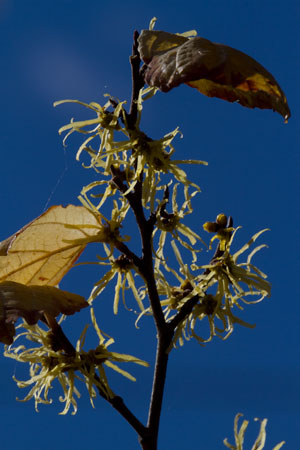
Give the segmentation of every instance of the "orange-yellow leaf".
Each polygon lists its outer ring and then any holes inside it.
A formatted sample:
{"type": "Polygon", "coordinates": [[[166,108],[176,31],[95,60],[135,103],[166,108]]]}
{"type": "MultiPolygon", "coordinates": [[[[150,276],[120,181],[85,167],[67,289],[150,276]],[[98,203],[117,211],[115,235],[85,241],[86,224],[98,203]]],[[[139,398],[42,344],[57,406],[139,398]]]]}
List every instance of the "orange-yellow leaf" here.
{"type": "Polygon", "coordinates": [[[60,314],[71,315],[89,305],[82,296],[58,289],[52,286],[26,286],[22,284],[11,281],[0,282],[0,341],[6,344],[12,344],[15,333],[15,329],[14,324],[20,316],[24,318],[28,324],[33,325],[46,314],[54,318],[60,314]]]}
{"type": "Polygon", "coordinates": [[[68,205],[67,207],[59,206],[54,206],[13,235],[0,244],[0,281],[9,280],[28,285],[57,285],[63,277],[70,269],[84,249],[88,242],[93,241],[103,228],[95,215],[83,206],[68,205]]]}
{"type": "Polygon", "coordinates": [[[230,47],[212,42],[200,37],[189,38],[182,36],[161,31],[143,30],[138,38],[140,56],[145,63],[144,78],[148,85],[158,87],[161,91],[166,92],[183,83],[195,88],[203,94],[212,97],[217,97],[232,102],[237,102],[244,106],[251,108],[272,109],[282,115],[286,122],[290,116],[290,112],[285,95],[274,77],[261,65],[255,60],[244,53],[230,47]]]}

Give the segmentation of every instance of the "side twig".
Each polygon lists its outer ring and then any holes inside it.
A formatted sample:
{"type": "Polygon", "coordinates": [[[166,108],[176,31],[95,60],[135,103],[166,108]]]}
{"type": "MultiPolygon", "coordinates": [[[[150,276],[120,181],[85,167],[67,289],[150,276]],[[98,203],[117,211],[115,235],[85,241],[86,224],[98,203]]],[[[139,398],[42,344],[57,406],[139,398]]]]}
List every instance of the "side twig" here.
{"type": "MultiPolygon", "coordinates": [[[[100,396],[109,403],[110,403],[113,408],[117,410],[122,417],[128,422],[137,433],[140,437],[140,440],[147,433],[147,429],[137,418],[130,410],[126,405],[121,397],[116,395],[112,397],[108,397],[105,390],[98,386],[98,391],[100,396]]],[[[54,318],[48,315],[44,315],[47,323],[51,330],[51,343],[54,351],[63,350],[66,355],[72,356],[76,356],[76,350],[63,331],[61,327],[54,318]]]]}
{"type": "Polygon", "coordinates": [[[130,60],[132,76],[132,93],[130,109],[129,113],[127,116],[127,120],[128,128],[133,130],[136,124],[138,111],[137,108],[137,102],[140,90],[144,85],[144,79],[140,71],[140,65],[141,61],[140,56],[138,50],[138,39],[139,35],[138,31],[134,31],[133,40],[132,55],[130,56],[130,60]]]}

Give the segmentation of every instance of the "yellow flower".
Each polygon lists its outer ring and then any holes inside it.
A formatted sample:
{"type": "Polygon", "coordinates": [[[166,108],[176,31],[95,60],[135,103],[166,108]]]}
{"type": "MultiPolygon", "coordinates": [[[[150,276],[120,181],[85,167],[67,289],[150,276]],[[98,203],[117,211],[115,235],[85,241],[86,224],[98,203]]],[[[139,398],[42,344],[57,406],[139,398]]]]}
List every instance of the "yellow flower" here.
{"type": "MultiPolygon", "coordinates": [[[[91,165],[88,167],[93,167],[98,160],[104,150],[108,151],[111,157],[113,157],[113,152],[109,152],[110,148],[115,144],[113,140],[115,131],[120,131],[126,133],[124,129],[120,126],[119,119],[120,117],[124,117],[125,112],[123,106],[125,102],[118,102],[112,113],[107,110],[113,105],[109,99],[103,107],[99,104],[95,102],[87,103],[76,100],[63,100],[54,103],[54,107],[66,103],[77,103],[87,108],[96,114],[96,118],[79,121],[70,120],[70,123],[64,126],[59,129],[59,134],[68,131],[63,141],[64,145],[68,138],[73,132],[77,132],[90,135],[82,144],[79,148],[76,155],[76,159],[79,160],[82,151],[86,151],[91,157],[91,165]],[[100,138],[100,145],[98,150],[96,151],[86,145],[96,138],[100,138]],[[91,129],[85,127],[95,126],[91,129]]],[[[110,97],[107,93],[105,97],[110,97]]]]}
{"type": "Polygon", "coordinates": [[[115,259],[111,254],[106,246],[104,246],[109,262],[99,261],[98,264],[103,265],[108,265],[112,268],[94,285],[89,298],[87,302],[92,303],[95,298],[101,294],[110,281],[112,281],[117,275],[117,280],[115,283],[115,294],[113,304],[113,308],[114,314],[117,314],[120,296],[120,292],[122,292],[123,303],[126,307],[125,300],[125,291],[130,289],[134,296],[135,300],[136,300],[141,311],[143,311],[144,307],[142,302],[143,298],[136,287],[134,277],[132,270],[136,271],[135,265],[124,254],[115,259]]]}
{"type": "MultiPolygon", "coordinates": [[[[231,445],[228,441],[227,438],[223,441],[225,446],[232,450],[244,450],[244,435],[249,423],[247,420],[243,420],[242,424],[238,430],[238,419],[244,415],[240,413],[236,415],[234,422],[234,427],[235,445],[231,445]]],[[[255,417],[254,421],[260,421],[260,428],[258,436],[253,445],[251,450],[261,450],[264,448],[266,439],[266,431],[267,419],[264,419],[261,421],[255,417]]],[[[275,446],[273,450],[280,450],[285,443],[284,440],[275,446]]]]}
{"type": "MultiPolygon", "coordinates": [[[[135,185],[143,176],[143,205],[147,207],[153,203],[155,191],[161,179],[161,174],[171,174],[180,182],[187,186],[193,186],[200,191],[198,186],[187,179],[187,175],[178,165],[183,164],[207,164],[206,162],[195,160],[170,160],[175,150],[171,142],[179,132],[178,128],[157,140],[152,140],[138,128],[142,107],[142,103],[157,91],[153,88],[147,88],[140,91],[138,102],[138,116],[137,127],[133,130],[128,128],[126,120],[125,102],[114,102],[110,100],[103,106],[93,102],[89,104],[75,100],[67,100],[56,102],[55,106],[68,102],[77,103],[87,108],[96,114],[96,118],[83,121],[72,121],[59,129],[59,133],[67,131],[64,141],[74,132],[90,135],[80,146],[75,159],[79,160],[81,154],[84,150],[90,157],[90,164],[85,168],[92,168],[105,177],[111,177],[112,168],[120,173],[128,186],[127,193],[134,189],[135,185]],[[96,139],[100,141],[98,149],[93,149],[90,144],[96,139]],[[113,111],[108,110],[113,106],[113,111]],[[91,125],[95,127],[90,129],[91,125]],[[135,167],[135,173],[132,172],[135,167]]],[[[115,191],[110,179],[95,182],[83,189],[83,196],[88,190],[103,184],[107,185],[98,209],[102,205],[108,196],[112,195],[115,191]]]]}
{"type": "MultiPolygon", "coordinates": [[[[265,230],[254,235],[247,244],[238,251],[231,255],[230,250],[235,234],[235,230],[226,246],[226,251],[218,258],[214,259],[212,263],[204,266],[190,265],[184,263],[179,250],[174,241],[172,243],[174,253],[179,266],[179,271],[164,265],[156,264],[155,271],[159,294],[162,298],[161,302],[166,320],[170,322],[186,303],[192,299],[198,300],[191,312],[176,328],[173,343],[175,347],[178,341],[179,345],[194,337],[201,344],[211,341],[213,337],[217,336],[224,340],[233,332],[235,322],[250,329],[255,326],[248,323],[236,316],[235,309],[243,310],[243,305],[253,304],[262,301],[266,296],[270,296],[270,283],[266,281],[266,276],[250,262],[256,252],[266,245],[261,245],[255,248],[248,256],[246,262],[238,263],[238,259],[256,240],[265,230]],[[172,285],[164,274],[162,268],[168,271],[180,282],[179,286],[172,285]],[[207,317],[210,331],[208,337],[203,337],[201,322],[207,317]],[[254,300],[247,300],[252,296],[254,300]],[[200,332],[196,330],[200,327],[200,332]]],[[[140,314],[139,320],[145,314],[152,314],[149,308],[140,314]]]]}
{"type": "Polygon", "coordinates": [[[95,387],[107,398],[115,397],[109,386],[104,366],[111,368],[134,382],[136,380],[132,375],[117,366],[114,362],[133,362],[140,365],[149,366],[146,362],[132,356],[108,351],[107,347],[115,341],[111,338],[106,339],[97,325],[93,310],[91,312],[92,322],[99,339],[99,344],[96,349],[85,352],[83,347],[88,326],[85,327],[77,343],[74,354],[66,354],[61,351],[53,351],[49,332],[41,328],[37,325],[31,326],[24,322],[20,327],[24,328],[25,332],[19,334],[12,345],[5,348],[4,355],[20,362],[29,363],[29,372],[30,378],[26,381],[20,381],[14,378],[19,388],[31,387],[29,392],[22,401],[34,399],[36,412],[40,404],[49,404],[53,402],[48,396],[54,380],[58,381],[63,391],[63,395],[58,399],[66,405],[60,414],[66,414],[72,405],[73,409],[72,415],[77,413],[77,398],[81,396],[75,385],[75,381],[81,381],[86,385],[92,406],[93,400],[97,395],[95,387]],[[16,340],[22,337],[34,342],[36,346],[28,349],[23,345],[14,346],[16,340]]]}
{"type": "Polygon", "coordinates": [[[170,213],[166,211],[166,207],[168,198],[165,198],[169,193],[169,186],[165,189],[164,199],[160,203],[157,210],[156,218],[157,216],[156,227],[153,236],[158,232],[160,232],[158,247],[156,251],[158,265],[162,260],[165,265],[166,261],[164,257],[163,250],[168,234],[180,242],[180,244],[191,252],[193,256],[193,262],[196,261],[196,252],[201,250],[196,249],[197,240],[206,245],[198,234],[194,232],[191,228],[182,223],[182,219],[187,215],[193,212],[191,200],[198,192],[198,190],[194,191],[191,195],[188,191],[190,186],[184,186],[184,198],[185,200],[180,209],[177,203],[178,183],[173,186],[172,201],[171,199],[172,212],[170,213]],[[181,234],[190,241],[186,243],[186,240],[182,239],[181,234]]]}

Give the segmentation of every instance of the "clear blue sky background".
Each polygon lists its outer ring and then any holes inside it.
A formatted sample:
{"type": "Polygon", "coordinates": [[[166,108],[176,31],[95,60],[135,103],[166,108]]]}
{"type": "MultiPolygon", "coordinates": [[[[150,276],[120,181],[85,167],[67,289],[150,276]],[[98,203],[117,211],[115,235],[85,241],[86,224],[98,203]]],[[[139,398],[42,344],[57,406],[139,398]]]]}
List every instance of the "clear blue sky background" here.
{"type": "MultiPolygon", "coordinates": [[[[130,99],[130,70],[128,62],[133,30],[147,28],[152,16],[159,18],[156,28],[175,33],[196,28],[200,36],[235,47],[251,55],[271,71],[286,93],[293,115],[286,126],[280,116],[271,111],[249,110],[238,105],[204,97],[191,88],[181,87],[167,94],[160,94],[146,104],[143,125],[148,135],[157,138],[178,126],[185,136],[177,142],[177,158],[199,158],[209,162],[209,166],[189,171],[189,175],[200,184],[203,193],[198,198],[194,225],[201,233],[201,224],[222,211],[233,216],[236,225],[242,225],[240,244],[261,228],[272,228],[259,242],[266,242],[269,248],[258,254],[255,263],[268,274],[273,286],[272,298],[245,310],[242,317],[258,326],[253,330],[236,327],[234,334],[225,342],[217,340],[203,348],[192,342],[171,355],[160,433],[160,449],[221,449],[224,436],[232,440],[233,418],[240,411],[250,420],[249,437],[253,440],[257,427],[251,420],[255,417],[269,418],[267,450],[285,438],[289,450],[300,448],[299,429],[300,372],[299,359],[299,114],[299,2],[290,0],[150,1],[51,0],[47,1],[0,0],[1,122],[0,144],[2,158],[0,182],[2,216],[0,239],[6,238],[44,211],[49,205],[74,203],[82,185],[95,179],[95,175],[84,170],[74,159],[74,143],[64,150],[57,130],[73,116],[81,118],[82,111],[76,105],[52,109],[53,101],[65,98],[76,98],[85,101],[102,101],[102,95],[107,92],[121,99],[130,99]]],[[[102,400],[96,400],[96,410],[91,409],[83,386],[78,415],[58,416],[62,405],[57,401],[35,413],[33,402],[21,403],[15,401],[16,396],[21,397],[26,393],[18,390],[11,377],[24,378],[27,370],[2,357],[0,394],[1,450],[42,448],[59,450],[88,448],[133,450],[138,447],[135,436],[123,419],[102,400]]],[[[108,295],[102,302],[101,328],[116,338],[115,350],[136,355],[149,361],[152,367],[133,370],[138,379],[136,384],[113,375],[113,385],[143,421],[150,391],[154,351],[154,330],[146,318],[138,331],[134,329],[132,316],[126,311],[112,318],[110,299],[108,295]]],[[[62,283],[62,287],[87,296],[92,282],[100,276],[97,271],[75,268],[62,283]]],[[[84,314],[69,322],[71,328],[85,319],[84,314]]]]}

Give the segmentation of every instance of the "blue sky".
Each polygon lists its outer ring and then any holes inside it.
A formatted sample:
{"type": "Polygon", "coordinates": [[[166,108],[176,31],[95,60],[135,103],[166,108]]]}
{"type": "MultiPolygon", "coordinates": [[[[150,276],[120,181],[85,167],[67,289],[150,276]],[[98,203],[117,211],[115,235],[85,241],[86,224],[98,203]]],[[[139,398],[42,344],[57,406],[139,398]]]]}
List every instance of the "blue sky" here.
{"type": "MultiPolygon", "coordinates": [[[[175,33],[196,28],[200,36],[238,48],[255,58],[273,74],[286,94],[292,114],[287,126],[279,115],[267,110],[251,110],[216,99],[208,99],[185,85],[166,94],[160,93],[146,104],[142,126],[151,137],[158,138],[179,126],[185,138],[176,140],[177,159],[188,157],[209,161],[209,166],[188,170],[189,176],[201,186],[202,192],[197,201],[193,225],[206,240],[201,224],[222,212],[233,215],[235,225],[243,226],[236,244],[241,244],[262,228],[272,229],[259,242],[268,244],[268,248],[258,254],[254,262],[268,275],[272,285],[272,298],[244,310],[242,318],[257,325],[253,331],[237,326],[234,333],[226,342],[215,340],[204,348],[191,341],[171,355],[159,442],[161,449],[199,448],[206,449],[224,448],[221,440],[228,436],[232,442],[233,418],[240,411],[250,420],[256,417],[269,418],[266,449],[270,449],[281,440],[287,440],[286,449],[299,449],[299,425],[300,375],[298,334],[299,324],[299,189],[299,31],[300,7],[297,1],[258,0],[188,1],[114,2],[67,0],[38,1],[2,0],[0,4],[1,125],[0,142],[2,154],[0,189],[2,212],[0,239],[6,238],[43,212],[50,205],[76,203],[81,186],[95,179],[95,174],[86,171],[74,160],[76,141],[64,149],[57,129],[72,118],[83,114],[78,106],[52,107],[53,101],[66,98],[101,102],[105,92],[124,100],[130,98],[130,70],[128,62],[133,30],[147,28],[152,16],[158,17],[156,28],[175,33]]],[[[91,408],[83,387],[77,416],[58,416],[62,405],[57,401],[35,413],[33,402],[21,403],[15,401],[16,396],[21,397],[26,393],[17,389],[11,377],[24,378],[27,370],[1,357],[0,415],[2,424],[1,449],[42,447],[47,449],[114,448],[133,449],[138,447],[135,435],[113,409],[100,399],[95,402],[96,409],[91,408]]],[[[134,319],[126,310],[113,318],[109,298],[102,300],[101,327],[117,339],[113,350],[138,356],[154,363],[154,330],[149,320],[144,320],[139,330],[134,329],[134,319]]],[[[135,384],[113,375],[114,388],[144,421],[150,391],[152,368],[132,370],[138,379],[135,384]]],[[[99,273],[86,267],[76,268],[62,282],[61,287],[87,296],[99,273]]],[[[84,313],[70,321],[70,334],[84,319],[84,313]]],[[[249,438],[253,440],[258,425],[249,424],[249,438]]]]}

